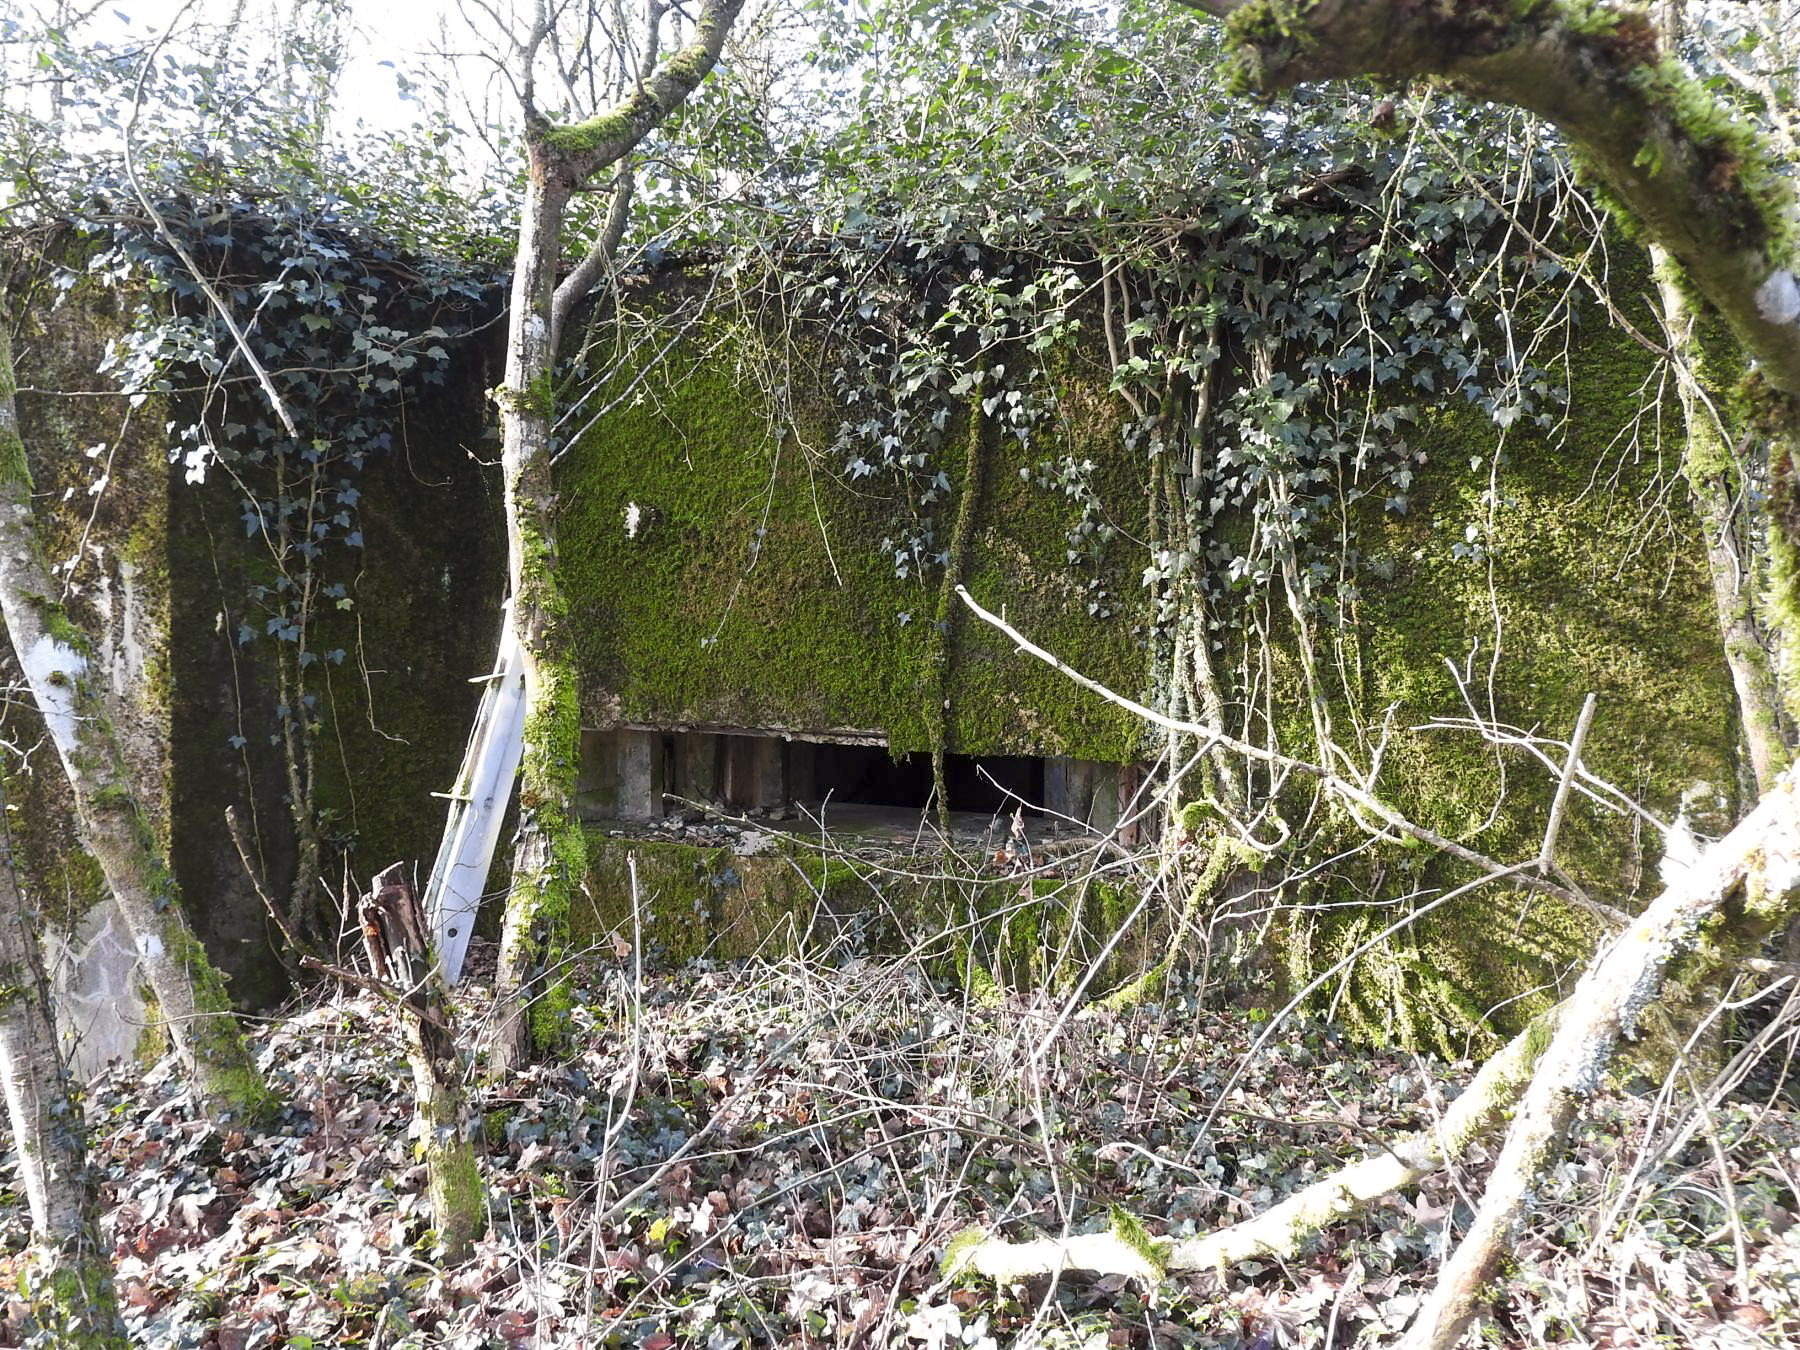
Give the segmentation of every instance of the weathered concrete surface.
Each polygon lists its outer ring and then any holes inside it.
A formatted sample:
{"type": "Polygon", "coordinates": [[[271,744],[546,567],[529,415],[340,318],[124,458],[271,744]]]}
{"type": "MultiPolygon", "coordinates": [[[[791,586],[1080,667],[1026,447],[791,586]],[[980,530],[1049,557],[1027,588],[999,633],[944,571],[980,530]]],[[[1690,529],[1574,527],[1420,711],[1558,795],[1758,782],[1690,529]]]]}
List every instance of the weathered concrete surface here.
{"type": "Polygon", "coordinates": [[[108,898],[91,905],[69,936],[50,930],[43,935],[44,959],[52,984],[58,1030],[73,1073],[84,1082],[91,1079],[113,1060],[133,1057],[150,1015],[144,999],[134,943],[115,902],[108,898]]]}

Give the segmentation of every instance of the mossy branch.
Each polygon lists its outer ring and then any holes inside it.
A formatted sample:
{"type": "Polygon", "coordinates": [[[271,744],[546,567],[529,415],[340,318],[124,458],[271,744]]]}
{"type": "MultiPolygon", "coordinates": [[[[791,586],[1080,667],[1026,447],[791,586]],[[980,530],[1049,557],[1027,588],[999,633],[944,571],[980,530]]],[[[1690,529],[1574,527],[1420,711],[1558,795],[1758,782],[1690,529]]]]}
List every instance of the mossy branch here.
{"type": "Polygon", "coordinates": [[[1792,912],[1800,893],[1800,770],[1789,768],[1751,814],[1671,885],[1585,973],[1521,1102],[1474,1219],[1462,1244],[1444,1265],[1433,1294],[1403,1343],[1410,1350],[1451,1350],[1478,1311],[1528,1209],[1539,1178],[1560,1156],[1565,1136],[1585,1102],[1599,1089],[1620,1039],[1636,1037],[1643,1018],[1659,1001],[1669,963],[1697,948],[1704,956],[1711,939],[1701,926],[1741,900],[1737,942],[1756,942],[1792,912]]]}
{"type": "Polygon", "coordinates": [[[1152,1285],[1166,1273],[1212,1272],[1239,1261],[1260,1257],[1290,1258],[1319,1229],[1348,1218],[1373,1201],[1437,1172],[1479,1137],[1497,1128],[1523,1094],[1564,1013],[1561,1005],[1541,1015],[1483,1066],[1470,1086],[1448,1106],[1436,1128],[1413,1133],[1379,1154],[1342,1168],[1251,1219],[1216,1232],[1171,1242],[1159,1242],[1146,1254],[1142,1223],[1123,1224],[1116,1212],[1108,1232],[1014,1243],[970,1229],[953,1241],[945,1256],[946,1271],[967,1270],[1004,1284],[1066,1269],[1121,1275],[1152,1285]]]}
{"type": "Polygon", "coordinates": [[[1226,20],[1233,81],[1240,87],[1267,95],[1310,81],[1373,76],[1395,79],[1441,76],[1473,96],[1522,107],[1557,125],[1569,137],[1581,163],[1599,177],[1623,222],[1666,249],[1700,293],[1717,308],[1773,387],[1800,398],[1800,308],[1791,182],[1765,144],[1663,51],[1654,24],[1643,10],[1576,0],[1528,0],[1524,3],[1420,5],[1403,0],[1184,0],[1189,6],[1226,20]]]}
{"type": "Polygon", "coordinates": [[[688,98],[713,69],[744,0],[706,0],[696,21],[693,39],[680,51],[656,67],[648,79],[612,109],[572,125],[556,126],[538,116],[527,123],[527,139],[535,165],[569,192],[579,187],[599,172],[621,160],[688,98]]]}

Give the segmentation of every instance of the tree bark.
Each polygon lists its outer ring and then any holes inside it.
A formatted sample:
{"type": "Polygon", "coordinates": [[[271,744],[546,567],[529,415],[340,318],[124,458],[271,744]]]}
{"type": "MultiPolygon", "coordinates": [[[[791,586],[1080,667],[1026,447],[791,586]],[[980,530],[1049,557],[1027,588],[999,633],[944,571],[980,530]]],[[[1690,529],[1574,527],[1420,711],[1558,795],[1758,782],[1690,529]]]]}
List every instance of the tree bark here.
{"type": "Polygon", "coordinates": [[[87,656],[85,640],[63,613],[44,565],[31,504],[32,482],[16,416],[9,328],[0,320],[0,610],[29,687],[74,794],[83,842],[100,866],[135,941],[141,967],[156,998],[160,1019],[205,1110],[245,1119],[259,1115],[271,1103],[247,1044],[239,1031],[222,978],[187,925],[175,883],[149,825],[138,805],[87,656]]]}
{"type": "Polygon", "coordinates": [[[447,1263],[455,1264],[468,1256],[485,1218],[484,1198],[473,1143],[473,1126],[464,1085],[464,1068],[452,1028],[449,998],[432,950],[426,916],[401,864],[395,863],[377,875],[358,909],[364,940],[374,977],[398,989],[414,1082],[416,1135],[420,1138],[427,1175],[427,1195],[447,1263]]]}
{"type": "Polygon", "coordinates": [[[1664,249],[1652,247],[1664,324],[1674,362],[1687,435],[1682,464],[1703,536],[1723,652],[1738,701],[1740,721],[1757,794],[1770,790],[1789,755],[1776,676],[1754,605],[1757,573],[1748,543],[1748,485],[1721,418],[1726,391],[1711,375],[1706,340],[1664,249]]]}
{"type": "Polygon", "coordinates": [[[1470,95],[1520,106],[1559,126],[1623,211],[1674,258],[1693,286],[1718,310],[1770,385],[1800,399],[1800,304],[1793,233],[1783,218],[1793,188],[1762,143],[1662,52],[1656,23],[1640,9],[1595,7],[1584,0],[1539,0],[1523,4],[1452,3],[1425,6],[1406,0],[1182,0],[1187,6],[1225,19],[1234,82],[1257,93],[1274,93],[1310,81],[1374,75],[1394,79],[1442,76],[1470,95]]]}
{"type": "Polygon", "coordinates": [[[99,1232],[97,1191],[88,1160],[84,1123],[61,1052],[36,938],[38,924],[17,884],[10,841],[4,825],[5,796],[0,789],[0,1071],[17,1158],[33,1221],[34,1265],[24,1290],[32,1319],[59,1344],[86,1350],[126,1345],[125,1331],[118,1314],[111,1265],[99,1232]]]}
{"type": "Polygon", "coordinates": [[[496,394],[501,409],[512,623],[518,639],[525,690],[525,741],[520,774],[520,821],[495,983],[499,1021],[490,1053],[490,1069],[499,1076],[521,1067],[529,1058],[534,1023],[539,1044],[553,1039],[561,1022],[554,972],[564,953],[569,905],[585,876],[585,845],[573,807],[580,729],[576,682],[556,561],[556,514],[551,469],[556,273],[564,212],[573,193],[601,171],[617,163],[684,101],[712,69],[744,0],[707,0],[696,22],[693,39],[613,110],[570,127],[553,126],[528,108],[526,138],[529,175],[511,290],[505,385],[496,394]]]}

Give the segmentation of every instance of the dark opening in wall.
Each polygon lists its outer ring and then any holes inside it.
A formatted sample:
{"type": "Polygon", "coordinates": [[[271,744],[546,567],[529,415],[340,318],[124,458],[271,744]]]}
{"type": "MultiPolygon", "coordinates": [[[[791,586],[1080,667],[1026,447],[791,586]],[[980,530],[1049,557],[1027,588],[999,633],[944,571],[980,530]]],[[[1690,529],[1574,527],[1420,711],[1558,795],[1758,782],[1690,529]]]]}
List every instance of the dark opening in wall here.
{"type": "MultiPolygon", "coordinates": [[[[883,806],[921,810],[932,804],[933,777],[930,754],[913,754],[896,761],[884,747],[793,742],[790,746],[790,761],[796,753],[812,755],[812,801],[823,800],[828,792],[833,804],[883,806]]],[[[1032,808],[1044,801],[1045,771],[1042,757],[976,757],[952,755],[946,757],[945,777],[950,806],[953,810],[987,813],[1013,809],[1020,799],[1032,808]]]]}
{"type": "MultiPolygon", "coordinates": [[[[737,731],[675,731],[647,727],[585,733],[581,793],[582,814],[595,819],[653,820],[692,807],[762,818],[786,818],[796,807],[812,814],[827,802],[827,814],[842,810],[907,813],[916,825],[918,814],[933,807],[931,756],[919,752],[895,760],[885,745],[737,731]]],[[[944,769],[950,808],[967,828],[984,829],[987,818],[1019,807],[1073,824],[1110,830],[1142,779],[1136,768],[1055,757],[949,755],[944,769]]]]}

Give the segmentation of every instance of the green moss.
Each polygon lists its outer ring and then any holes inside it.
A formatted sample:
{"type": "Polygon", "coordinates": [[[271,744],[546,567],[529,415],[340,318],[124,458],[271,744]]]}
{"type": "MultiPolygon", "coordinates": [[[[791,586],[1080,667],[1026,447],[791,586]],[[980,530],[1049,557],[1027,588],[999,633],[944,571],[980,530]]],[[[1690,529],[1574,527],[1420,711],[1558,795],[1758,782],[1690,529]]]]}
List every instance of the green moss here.
{"type": "Polygon", "coordinates": [[[946,1277],[955,1276],[975,1251],[987,1238],[985,1231],[978,1227],[969,1227],[958,1233],[947,1245],[940,1266],[940,1273],[946,1277]]]}
{"type": "MultiPolygon", "coordinates": [[[[571,900],[586,873],[586,848],[582,828],[573,813],[580,756],[581,721],[575,675],[565,660],[567,606],[549,545],[530,525],[528,510],[522,527],[524,560],[519,604],[544,620],[548,630],[537,656],[537,692],[525,724],[519,784],[520,813],[526,827],[543,832],[547,845],[547,863],[534,875],[516,872],[511,904],[526,907],[531,963],[542,971],[561,971],[568,947],[571,900]]],[[[530,1015],[533,1040],[542,1051],[562,1039],[572,998],[566,975],[556,975],[533,998],[530,1015]]]]}
{"type": "Polygon", "coordinates": [[[1141,1220],[1120,1206],[1113,1206],[1109,1211],[1110,1230],[1113,1236],[1143,1259],[1159,1278],[1165,1273],[1172,1244],[1153,1238],[1141,1220]]]}
{"type": "Polygon", "coordinates": [[[0,311],[0,488],[22,487],[28,492],[32,485],[32,476],[23,441],[16,427],[16,379],[13,362],[9,316],[0,311]]]}
{"type": "Polygon", "coordinates": [[[0,487],[16,486],[28,491],[32,488],[32,478],[23,441],[12,427],[0,424],[0,487]]]}
{"type": "MultiPolygon", "coordinates": [[[[1011,877],[938,878],[942,857],[923,858],[917,873],[894,868],[891,846],[883,845],[871,861],[819,856],[802,841],[785,841],[775,852],[740,858],[727,849],[653,840],[616,839],[596,829],[588,837],[589,877],[571,923],[575,947],[609,949],[614,937],[633,934],[628,859],[636,859],[641,933],[647,959],[666,965],[704,956],[720,961],[801,951],[808,931],[828,945],[847,927],[876,950],[917,946],[933,934],[948,934],[938,945],[924,944],[923,954],[934,969],[985,999],[997,999],[1005,989],[1067,978],[1095,957],[1113,932],[1098,909],[1120,921],[1136,907],[1127,888],[1046,877],[1026,885],[1011,877]],[[1064,968],[1051,969],[1050,956],[1065,953],[1064,968]]],[[[1140,950],[1126,943],[1103,972],[1099,987],[1132,972],[1153,944],[1148,937],[1140,950]]]]}
{"type": "Polygon", "coordinates": [[[187,1047],[195,1060],[206,1067],[206,1093],[209,1111],[228,1114],[241,1123],[267,1120],[280,1105],[280,1098],[266,1086],[256,1068],[250,1047],[240,1031],[224,979],[183,921],[164,924],[163,937],[173,958],[190,972],[199,1018],[184,1030],[187,1047]]]}
{"type": "Polygon", "coordinates": [[[624,143],[633,133],[633,113],[641,110],[637,99],[631,99],[619,110],[596,116],[575,124],[545,127],[538,134],[542,144],[553,159],[579,158],[604,147],[624,143]]]}
{"type": "Polygon", "coordinates": [[[945,774],[948,739],[948,717],[956,692],[953,677],[956,640],[964,610],[955,593],[964,577],[977,521],[982,511],[986,453],[981,399],[986,381],[978,378],[965,413],[965,459],[957,496],[957,514],[939,588],[930,658],[939,675],[925,710],[932,758],[933,788],[940,831],[949,838],[951,804],[945,774]]]}
{"type": "Polygon", "coordinates": [[[36,1250],[32,1265],[20,1274],[20,1292],[25,1303],[26,1329],[49,1336],[47,1343],[70,1350],[122,1350],[130,1343],[118,1314],[111,1263],[103,1256],[51,1252],[41,1247],[36,1250]]]}
{"type": "MultiPolygon", "coordinates": [[[[1399,729],[1466,711],[1447,662],[1471,667],[1478,706],[1501,722],[1567,738],[1588,690],[1599,693],[1598,711],[1583,758],[1589,768],[1670,819],[1690,784],[1736,782],[1735,696],[1723,659],[1703,552],[1691,520],[1675,519],[1653,535],[1638,534],[1635,515],[1617,503],[1650,488],[1650,465],[1618,462],[1610,437],[1638,414],[1643,358],[1622,334],[1588,331],[1572,385],[1569,425],[1554,435],[1514,426],[1494,505],[1485,498],[1494,429],[1472,410],[1434,409],[1415,440],[1430,449],[1431,465],[1407,515],[1359,523],[1363,555],[1388,559],[1390,579],[1367,578],[1354,617],[1367,707],[1396,707],[1399,729]],[[1456,558],[1450,547],[1475,524],[1493,555],[1485,564],[1456,558]],[[1596,463],[1620,476],[1613,495],[1592,490],[1596,463]],[[1502,646],[1490,697],[1484,676],[1498,622],[1502,646]]],[[[1521,1026],[1553,999],[1559,983],[1586,959],[1598,934],[1592,919],[1549,898],[1491,887],[1433,911],[1328,984],[1318,1000],[1362,1038],[1397,1040],[1459,1056],[1521,1026]]],[[[1487,746],[1473,731],[1400,730],[1391,738],[1377,791],[1412,819],[1503,861],[1532,857],[1542,839],[1555,777],[1516,752],[1487,746]]],[[[1425,899],[1475,878],[1474,870],[1425,852],[1387,844],[1319,873],[1281,937],[1288,989],[1302,987],[1401,915],[1390,905],[1362,904],[1417,888],[1425,899]]],[[[1558,865],[1591,894],[1630,910],[1656,890],[1656,845],[1579,798],[1566,817],[1557,847],[1558,865]]],[[[1314,843],[1315,857],[1357,841],[1349,829],[1314,843]]],[[[1282,740],[1307,736],[1303,710],[1296,705],[1282,740]]]]}
{"type": "Polygon", "coordinates": [[[1733,199],[1739,190],[1749,211],[1733,222],[1744,242],[1762,245],[1777,261],[1792,258],[1795,245],[1791,185],[1752,126],[1739,119],[1671,56],[1633,69],[1625,78],[1694,145],[1721,201],[1733,199]]]}
{"type": "Polygon", "coordinates": [[[485,1202],[478,1164],[471,1146],[461,1138],[449,1138],[426,1145],[425,1158],[434,1219],[446,1261],[454,1262],[466,1257],[482,1227],[485,1214],[485,1202]]]}
{"type": "Polygon", "coordinates": [[[73,622],[65,608],[59,603],[39,597],[36,604],[45,631],[55,642],[85,657],[92,653],[87,635],[80,626],[73,622]]]}
{"type": "MultiPolygon", "coordinates": [[[[628,720],[665,725],[766,725],[882,731],[895,753],[932,750],[943,709],[932,616],[940,601],[937,579],[900,578],[881,540],[904,536],[916,508],[900,493],[846,478],[817,452],[832,441],[837,418],[816,388],[792,390],[796,425],[777,436],[777,410],[727,362],[697,360],[698,341],[648,377],[644,402],[615,409],[558,467],[560,555],[589,725],[628,720]],[[635,502],[644,521],[634,538],[625,534],[626,509],[635,502]]],[[[1143,684],[1143,656],[1128,620],[1089,618],[1078,580],[1062,560],[1075,508],[1018,478],[1032,464],[1014,444],[989,446],[992,501],[968,546],[966,581],[973,593],[999,604],[1029,633],[1098,679],[1134,692],[1143,684]]],[[[963,624],[952,657],[951,704],[941,736],[951,753],[1058,753],[1116,763],[1130,758],[1142,734],[1134,719],[1044,667],[980,625],[963,624]]],[[[1119,518],[1136,517],[1144,466],[1115,452],[1117,419],[1101,384],[1070,388],[1068,452],[1101,465],[1096,488],[1119,518]]],[[[1136,595],[1137,576],[1122,548],[1106,579],[1114,594],[1136,595]]]]}

